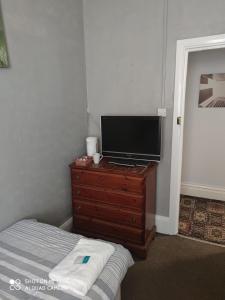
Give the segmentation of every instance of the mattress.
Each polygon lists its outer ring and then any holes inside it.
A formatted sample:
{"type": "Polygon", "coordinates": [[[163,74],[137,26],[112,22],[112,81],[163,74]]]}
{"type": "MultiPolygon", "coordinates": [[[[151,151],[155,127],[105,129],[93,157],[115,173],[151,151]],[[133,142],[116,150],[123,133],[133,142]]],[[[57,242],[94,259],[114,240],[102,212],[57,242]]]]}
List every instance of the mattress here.
{"type": "Polygon", "coordinates": [[[19,299],[23,300],[30,299],[58,300],[56,299],[71,300],[81,299],[90,300],[115,299],[118,290],[127,270],[133,263],[133,259],[129,252],[123,246],[112,243],[115,248],[115,252],[110,258],[100,275],[85,297],[80,297],[68,292],[59,289],[55,283],[49,281],[48,275],[49,271],[57,265],[74,247],[82,236],[64,231],[56,227],[38,222],[35,220],[22,220],[10,227],[0,233],[0,299],[15,300],[19,299]]]}

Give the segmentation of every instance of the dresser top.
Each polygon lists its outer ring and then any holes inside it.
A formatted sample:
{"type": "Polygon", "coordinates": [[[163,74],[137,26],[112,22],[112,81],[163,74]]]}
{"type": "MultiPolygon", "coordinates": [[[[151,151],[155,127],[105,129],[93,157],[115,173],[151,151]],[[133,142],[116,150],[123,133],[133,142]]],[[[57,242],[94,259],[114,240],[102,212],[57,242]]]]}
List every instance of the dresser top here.
{"type": "Polygon", "coordinates": [[[93,163],[88,166],[83,167],[79,166],[76,166],[76,165],[74,161],[71,165],[70,163],[70,168],[75,169],[91,171],[99,172],[103,172],[115,174],[134,176],[140,176],[142,177],[146,175],[149,171],[149,170],[157,165],[157,163],[151,162],[146,166],[138,166],[134,167],[126,166],[121,166],[113,164],[109,164],[107,158],[103,158],[101,162],[97,165],[93,163]]]}

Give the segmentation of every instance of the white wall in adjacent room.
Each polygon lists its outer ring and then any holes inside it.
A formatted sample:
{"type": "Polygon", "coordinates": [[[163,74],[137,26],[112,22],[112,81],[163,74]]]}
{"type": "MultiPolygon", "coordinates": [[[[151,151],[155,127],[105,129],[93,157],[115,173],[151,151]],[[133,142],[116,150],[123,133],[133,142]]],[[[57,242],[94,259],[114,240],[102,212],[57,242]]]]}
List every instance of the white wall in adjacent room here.
{"type": "MultiPolygon", "coordinates": [[[[201,74],[225,73],[225,49],[221,49],[219,50],[211,50],[191,53],[189,57],[186,96],[184,134],[183,166],[182,171],[182,182],[201,186],[220,187],[225,188],[225,140],[224,136],[225,124],[225,108],[198,108],[199,86],[200,78],[201,74]]],[[[225,96],[225,90],[222,90],[223,96],[225,96]]],[[[219,83],[224,85],[224,82],[217,82],[219,83]]]]}

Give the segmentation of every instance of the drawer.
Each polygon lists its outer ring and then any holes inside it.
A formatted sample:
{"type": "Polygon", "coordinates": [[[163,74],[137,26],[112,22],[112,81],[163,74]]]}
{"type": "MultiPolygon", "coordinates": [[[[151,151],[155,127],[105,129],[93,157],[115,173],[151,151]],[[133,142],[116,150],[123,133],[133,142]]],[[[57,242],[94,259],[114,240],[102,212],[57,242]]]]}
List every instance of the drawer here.
{"type": "Polygon", "coordinates": [[[118,239],[121,239],[125,241],[132,241],[137,243],[142,244],[144,240],[144,231],[139,229],[127,227],[127,226],[120,225],[107,222],[93,218],[91,218],[84,216],[75,216],[74,219],[74,230],[77,231],[85,231],[90,233],[94,233],[107,236],[108,237],[114,237],[118,239]]]}
{"type": "Polygon", "coordinates": [[[99,202],[116,206],[142,211],[144,207],[144,196],[132,193],[121,192],[117,192],[114,190],[105,190],[102,188],[87,187],[77,185],[73,185],[72,187],[72,191],[73,199],[87,199],[90,201],[95,202],[99,202]]]}
{"type": "Polygon", "coordinates": [[[144,179],[142,178],[138,178],[129,176],[113,174],[102,173],[89,171],[85,171],[72,169],[71,171],[72,183],[76,185],[79,184],[91,186],[101,187],[113,189],[121,191],[139,193],[143,194],[144,188],[144,179]]]}
{"type": "Polygon", "coordinates": [[[78,215],[83,215],[89,217],[91,217],[107,221],[114,223],[126,225],[137,228],[144,228],[144,218],[143,214],[139,213],[130,212],[130,211],[105,205],[98,205],[90,202],[84,201],[77,201],[77,200],[73,202],[74,213],[76,217],[78,215]]]}

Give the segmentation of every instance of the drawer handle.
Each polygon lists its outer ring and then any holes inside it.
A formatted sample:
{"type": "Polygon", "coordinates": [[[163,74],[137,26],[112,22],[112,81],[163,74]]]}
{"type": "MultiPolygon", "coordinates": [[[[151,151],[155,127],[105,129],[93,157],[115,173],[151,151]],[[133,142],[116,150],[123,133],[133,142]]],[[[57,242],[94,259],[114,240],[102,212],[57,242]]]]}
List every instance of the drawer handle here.
{"type": "Polygon", "coordinates": [[[134,217],[132,217],[131,220],[132,223],[136,223],[136,218],[134,217]]]}
{"type": "Polygon", "coordinates": [[[80,204],[77,208],[77,210],[80,210],[81,209],[81,205],[80,204]]]}
{"type": "Polygon", "coordinates": [[[78,175],[76,175],[76,179],[79,180],[80,178],[80,176],[78,175]]]}
{"type": "Polygon", "coordinates": [[[77,190],[76,194],[79,195],[80,195],[80,190],[77,190]]]}

